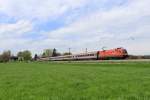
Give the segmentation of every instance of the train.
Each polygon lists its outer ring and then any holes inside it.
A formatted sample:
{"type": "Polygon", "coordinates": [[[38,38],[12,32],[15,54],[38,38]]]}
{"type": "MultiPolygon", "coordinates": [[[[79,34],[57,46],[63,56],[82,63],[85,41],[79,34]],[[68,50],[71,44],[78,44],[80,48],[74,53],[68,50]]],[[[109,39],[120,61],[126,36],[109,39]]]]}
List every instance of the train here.
{"type": "Polygon", "coordinates": [[[124,59],[128,57],[128,53],[127,50],[121,47],[122,48],[118,48],[107,50],[97,51],[84,53],[69,55],[61,56],[53,57],[49,57],[49,60],[52,61],[68,61],[83,60],[103,60],[118,59],[124,59]]]}

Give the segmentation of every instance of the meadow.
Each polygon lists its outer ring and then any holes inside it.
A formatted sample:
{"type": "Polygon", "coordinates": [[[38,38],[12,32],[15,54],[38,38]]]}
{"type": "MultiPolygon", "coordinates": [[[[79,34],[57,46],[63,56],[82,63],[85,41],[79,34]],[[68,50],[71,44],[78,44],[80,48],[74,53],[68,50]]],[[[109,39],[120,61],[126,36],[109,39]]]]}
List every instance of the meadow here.
{"type": "Polygon", "coordinates": [[[64,62],[60,63],[52,62],[33,62],[29,63],[21,62],[15,63],[5,63],[0,64],[0,100],[150,100],[150,62],[119,62],[121,63],[115,62],[111,63],[103,62],[105,63],[97,62],[92,63],[80,62],[64,62]]]}

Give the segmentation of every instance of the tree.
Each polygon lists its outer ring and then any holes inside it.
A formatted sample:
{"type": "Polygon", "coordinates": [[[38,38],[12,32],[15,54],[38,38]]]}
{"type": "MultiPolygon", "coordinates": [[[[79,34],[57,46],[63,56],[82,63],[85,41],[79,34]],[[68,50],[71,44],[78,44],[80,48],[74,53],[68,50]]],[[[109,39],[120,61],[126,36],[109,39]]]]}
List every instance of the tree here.
{"type": "Polygon", "coordinates": [[[53,57],[57,56],[57,51],[54,47],[53,51],[52,56],[53,57]]]}
{"type": "Polygon", "coordinates": [[[1,54],[0,57],[0,62],[3,62],[3,59],[1,54]]]}
{"type": "Polygon", "coordinates": [[[20,53],[19,51],[17,55],[19,60],[22,61],[30,61],[32,58],[31,54],[32,55],[30,51],[28,50],[26,50],[22,52],[20,50],[20,53]]]}
{"type": "Polygon", "coordinates": [[[64,53],[62,54],[64,55],[72,55],[72,53],[66,52],[64,53]]]}
{"type": "Polygon", "coordinates": [[[55,48],[53,50],[52,57],[61,56],[62,54],[58,52],[57,51],[55,48]]]}
{"type": "Polygon", "coordinates": [[[58,52],[57,55],[57,56],[61,56],[62,54],[58,52]]]}
{"type": "Polygon", "coordinates": [[[23,53],[21,50],[20,52],[18,52],[17,56],[19,61],[23,61],[24,60],[23,53]]]}
{"type": "Polygon", "coordinates": [[[42,57],[51,57],[53,53],[54,52],[50,49],[45,49],[42,55],[42,57]]]}
{"type": "Polygon", "coordinates": [[[27,50],[23,52],[23,57],[25,61],[29,61],[33,58],[32,57],[31,55],[32,55],[30,51],[27,50]]]}
{"type": "Polygon", "coordinates": [[[36,54],[35,53],[34,60],[36,61],[38,59],[38,55],[36,54]]]}
{"type": "Polygon", "coordinates": [[[11,56],[11,51],[9,49],[8,51],[4,51],[2,55],[0,55],[0,62],[8,62],[10,60],[11,56]]]}

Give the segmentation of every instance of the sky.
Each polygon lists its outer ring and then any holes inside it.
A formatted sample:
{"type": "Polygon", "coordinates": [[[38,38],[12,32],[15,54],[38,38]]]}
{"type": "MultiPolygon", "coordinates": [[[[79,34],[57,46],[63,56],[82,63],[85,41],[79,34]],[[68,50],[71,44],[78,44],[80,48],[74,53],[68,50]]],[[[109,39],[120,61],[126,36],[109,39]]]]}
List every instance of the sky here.
{"type": "Polygon", "coordinates": [[[12,50],[13,53],[23,50],[29,50],[33,53],[42,53],[43,49],[52,48],[50,49],[56,48],[60,52],[67,52],[69,47],[73,53],[84,52],[87,47],[89,51],[102,50],[102,48],[108,49],[120,47],[127,49],[129,54],[136,54],[141,55],[150,54],[150,5],[150,0],[0,0],[0,54],[5,50],[12,50]]]}

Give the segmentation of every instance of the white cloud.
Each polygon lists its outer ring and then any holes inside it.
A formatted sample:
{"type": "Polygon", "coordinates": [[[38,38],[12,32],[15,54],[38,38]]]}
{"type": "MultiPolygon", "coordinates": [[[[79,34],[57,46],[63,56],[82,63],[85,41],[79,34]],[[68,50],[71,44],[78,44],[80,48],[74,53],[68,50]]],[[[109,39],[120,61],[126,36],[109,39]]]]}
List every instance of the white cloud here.
{"type": "Polygon", "coordinates": [[[33,28],[32,24],[29,21],[21,20],[19,21],[18,22],[9,24],[10,23],[5,24],[7,23],[4,24],[0,24],[0,48],[1,48],[0,50],[4,50],[8,49],[17,50],[19,48],[23,47],[24,45],[28,45],[29,40],[24,38],[25,35],[30,34],[27,32],[31,32],[33,28]]]}
{"type": "MultiPolygon", "coordinates": [[[[70,43],[77,47],[84,48],[88,47],[91,48],[96,47],[98,43],[98,41],[102,41],[101,45],[103,46],[105,45],[109,47],[125,46],[125,48],[129,48],[128,50],[133,53],[132,49],[131,51],[131,46],[129,46],[125,44],[127,42],[119,42],[122,41],[129,41],[127,40],[131,38],[129,37],[134,37],[136,40],[136,37],[141,37],[142,39],[142,36],[150,37],[149,33],[150,31],[150,19],[146,20],[145,21],[145,17],[150,17],[150,5],[149,7],[150,1],[148,0],[134,0],[131,2],[129,2],[127,6],[124,6],[116,7],[108,11],[99,11],[86,15],[74,22],[67,26],[51,32],[49,34],[49,38],[55,38],[59,39],[63,41],[67,37],[72,37],[71,39],[75,38],[74,37],[78,38],[74,41],[68,40],[68,43],[70,43]]],[[[145,42],[146,40],[141,41],[140,45],[137,46],[136,41],[134,40],[129,42],[134,42],[136,43],[132,43],[133,48],[136,48],[135,52],[144,47],[147,48],[147,49],[145,49],[144,48],[142,54],[145,50],[149,49],[148,50],[150,51],[150,46],[148,46],[146,42],[146,45],[145,42]]],[[[64,45],[66,44],[65,42],[64,45]]]]}
{"type": "Polygon", "coordinates": [[[43,0],[45,1],[39,0],[0,0],[0,11],[10,16],[12,16],[16,18],[23,18],[34,19],[43,20],[48,18],[52,18],[51,19],[59,16],[72,9],[75,9],[80,7],[86,5],[87,0],[43,0]]]}
{"type": "MultiPolygon", "coordinates": [[[[117,47],[122,46],[128,49],[130,53],[146,54],[150,53],[150,47],[148,44],[150,40],[145,38],[150,37],[150,6],[149,7],[150,1],[148,0],[135,0],[129,1],[124,5],[115,6],[110,9],[104,10],[100,10],[101,6],[96,10],[83,14],[77,18],[72,22],[68,23],[67,25],[60,28],[52,31],[46,32],[45,31],[41,34],[43,38],[34,39],[28,38],[24,38],[24,34],[28,34],[33,31],[36,26],[34,22],[29,22],[33,19],[39,19],[36,21],[43,21],[46,19],[52,19],[60,16],[68,12],[73,11],[79,8],[83,8],[88,4],[90,4],[91,0],[44,0],[46,1],[38,0],[25,0],[27,1],[19,0],[0,0],[0,12],[20,20],[13,24],[0,24],[0,46],[7,49],[17,47],[17,50],[24,49],[29,49],[35,52],[35,51],[39,52],[41,50],[45,48],[53,48],[55,47],[65,52],[70,46],[74,52],[81,52],[81,49],[89,48],[89,50],[98,50],[105,46],[109,48],[117,47]],[[8,40],[5,39],[8,38],[8,40]]],[[[108,0],[94,0],[93,2],[98,3],[104,2],[103,3],[110,1],[108,0]]],[[[66,20],[66,22],[72,18],[66,16],[70,19],[66,20]]]]}
{"type": "Polygon", "coordinates": [[[30,32],[33,28],[32,24],[28,21],[22,20],[18,21],[19,22],[8,24],[10,23],[5,24],[7,23],[3,24],[0,24],[0,38],[16,38],[23,35],[28,32],[30,32]]]}

